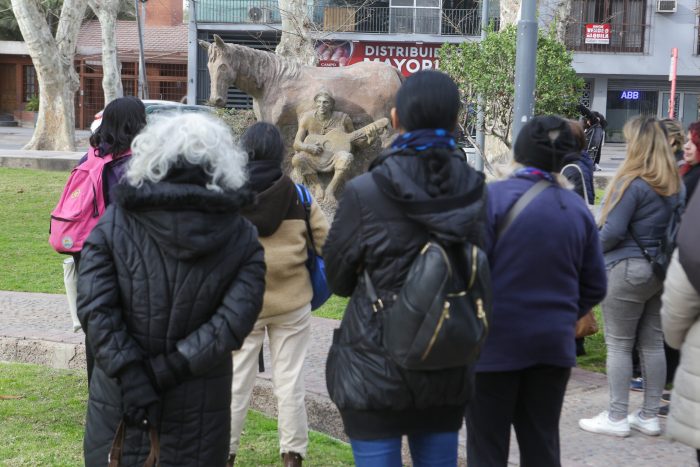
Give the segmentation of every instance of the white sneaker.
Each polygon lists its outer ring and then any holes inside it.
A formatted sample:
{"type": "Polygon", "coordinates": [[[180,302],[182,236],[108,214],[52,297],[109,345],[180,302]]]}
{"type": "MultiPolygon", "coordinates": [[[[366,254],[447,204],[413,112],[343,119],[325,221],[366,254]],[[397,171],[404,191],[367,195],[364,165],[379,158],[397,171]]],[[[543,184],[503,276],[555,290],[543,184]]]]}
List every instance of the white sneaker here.
{"type": "Polygon", "coordinates": [[[621,437],[627,437],[630,433],[630,423],[626,418],[619,421],[614,421],[610,419],[607,411],[605,411],[592,418],[588,419],[580,419],[579,424],[580,428],[589,432],[621,437]]]}
{"type": "Polygon", "coordinates": [[[639,410],[628,416],[628,421],[631,428],[651,436],[657,436],[661,434],[661,430],[658,416],[649,419],[645,419],[641,417],[641,411],[639,410]]]}

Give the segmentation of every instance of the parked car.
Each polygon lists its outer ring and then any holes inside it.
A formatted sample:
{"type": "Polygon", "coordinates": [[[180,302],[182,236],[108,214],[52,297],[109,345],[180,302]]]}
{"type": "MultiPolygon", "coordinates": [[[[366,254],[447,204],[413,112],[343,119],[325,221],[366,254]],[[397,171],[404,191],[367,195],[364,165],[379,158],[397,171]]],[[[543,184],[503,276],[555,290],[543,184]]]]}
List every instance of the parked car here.
{"type": "MultiPolygon", "coordinates": [[[[144,99],[143,102],[146,109],[147,114],[149,113],[148,108],[154,106],[168,106],[168,108],[172,108],[176,106],[185,106],[177,102],[164,100],[160,100],[144,99]]],[[[90,126],[91,133],[94,133],[99,127],[101,123],[102,116],[103,110],[101,110],[94,115],[94,120],[90,126]]]]}
{"type": "Polygon", "coordinates": [[[201,105],[187,105],[171,102],[163,104],[155,104],[146,107],[146,112],[147,118],[152,115],[156,114],[174,112],[196,112],[215,113],[212,107],[201,105]]]}

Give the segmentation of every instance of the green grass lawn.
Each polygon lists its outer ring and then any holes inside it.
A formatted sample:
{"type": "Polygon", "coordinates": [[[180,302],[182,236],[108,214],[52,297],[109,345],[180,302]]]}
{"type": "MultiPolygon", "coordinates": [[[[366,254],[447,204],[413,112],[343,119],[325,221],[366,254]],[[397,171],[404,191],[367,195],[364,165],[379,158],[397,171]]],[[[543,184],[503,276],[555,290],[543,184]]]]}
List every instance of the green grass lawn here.
{"type": "Polygon", "coordinates": [[[0,168],[0,249],[3,253],[3,260],[0,269],[0,290],[24,291],[50,293],[64,293],[62,261],[66,256],[55,253],[48,243],[50,213],[56,205],[68,176],[68,172],[56,172],[16,169],[0,168]]]}
{"type": "MultiPolygon", "coordinates": [[[[35,365],[0,363],[0,459],[0,465],[5,467],[26,466],[71,466],[82,465],[82,443],[87,396],[86,378],[83,372],[57,370],[35,365]]],[[[241,441],[241,448],[237,456],[236,466],[255,466],[280,465],[276,422],[257,412],[249,411],[241,441]]],[[[349,445],[316,432],[311,432],[306,465],[317,466],[340,466],[353,464],[352,455],[349,445]]]]}

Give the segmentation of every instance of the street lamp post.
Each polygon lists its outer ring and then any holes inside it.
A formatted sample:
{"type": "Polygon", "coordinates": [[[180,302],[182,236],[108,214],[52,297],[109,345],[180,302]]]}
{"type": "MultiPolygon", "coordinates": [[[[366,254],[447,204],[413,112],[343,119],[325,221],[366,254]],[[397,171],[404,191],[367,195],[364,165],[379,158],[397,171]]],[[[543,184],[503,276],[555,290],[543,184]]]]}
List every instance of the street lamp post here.
{"type": "MultiPolygon", "coordinates": [[[[482,94],[478,96],[477,117],[477,125],[476,142],[478,149],[475,161],[475,169],[479,171],[484,171],[485,145],[485,135],[484,131],[485,123],[485,116],[484,114],[485,100],[482,94]]],[[[481,34],[481,41],[485,41],[489,18],[489,0],[482,0],[481,34]]]]}
{"type": "Polygon", "coordinates": [[[521,18],[518,23],[516,53],[515,87],[514,118],[512,134],[512,141],[515,141],[519,132],[525,124],[534,114],[534,103],[537,41],[536,0],[523,0],[521,7],[521,18]]]}

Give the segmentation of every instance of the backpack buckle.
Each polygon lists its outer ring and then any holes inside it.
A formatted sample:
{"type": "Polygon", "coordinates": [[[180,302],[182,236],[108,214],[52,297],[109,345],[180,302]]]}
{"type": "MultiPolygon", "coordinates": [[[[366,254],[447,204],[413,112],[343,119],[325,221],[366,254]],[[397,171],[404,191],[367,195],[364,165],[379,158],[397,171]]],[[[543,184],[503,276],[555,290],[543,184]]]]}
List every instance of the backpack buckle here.
{"type": "Polygon", "coordinates": [[[378,298],[377,301],[372,304],[373,311],[376,313],[384,309],[384,305],[381,299],[378,298]]]}

